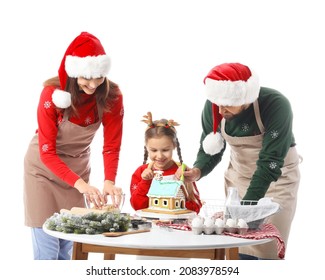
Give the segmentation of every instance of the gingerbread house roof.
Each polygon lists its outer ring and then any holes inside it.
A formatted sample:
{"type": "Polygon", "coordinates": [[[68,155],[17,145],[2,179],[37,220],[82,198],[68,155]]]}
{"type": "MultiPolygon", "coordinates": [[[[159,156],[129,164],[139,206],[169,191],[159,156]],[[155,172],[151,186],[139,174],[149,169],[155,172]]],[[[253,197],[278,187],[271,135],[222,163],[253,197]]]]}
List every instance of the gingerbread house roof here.
{"type": "Polygon", "coordinates": [[[151,185],[147,194],[148,197],[176,197],[181,188],[182,192],[183,191],[185,196],[187,196],[187,192],[183,181],[171,180],[159,180],[153,179],[151,185]]]}

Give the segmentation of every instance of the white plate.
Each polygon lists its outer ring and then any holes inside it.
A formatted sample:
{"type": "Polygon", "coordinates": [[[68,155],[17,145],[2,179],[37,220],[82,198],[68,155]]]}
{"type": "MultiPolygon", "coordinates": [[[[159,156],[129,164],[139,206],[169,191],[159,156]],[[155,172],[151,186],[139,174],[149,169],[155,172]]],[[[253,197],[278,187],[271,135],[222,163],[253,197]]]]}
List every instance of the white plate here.
{"type": "Polygon", "coordinates": [[[195,217],[196,215],[196,213],[195,212],[179,214],[170,214],[158,213],[150,212],[139,210],[138,209],[135,213],[136,215],[142,217],[147,218],[162,219],[160,220],[167,219],[190,219],[195,217]]]}

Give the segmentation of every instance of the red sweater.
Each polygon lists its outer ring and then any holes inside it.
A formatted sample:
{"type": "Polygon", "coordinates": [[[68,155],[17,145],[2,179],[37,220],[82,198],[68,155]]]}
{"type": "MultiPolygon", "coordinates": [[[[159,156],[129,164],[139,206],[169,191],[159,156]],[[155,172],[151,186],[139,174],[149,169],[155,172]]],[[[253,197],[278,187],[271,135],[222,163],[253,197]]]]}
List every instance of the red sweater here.
{"type": "MultiPolygon", "coordinates": [[[[52,102],[52,95],[55,88],[51,86],[48,86],[43,88],[40,98],[37,112],[38,126],[37,132],[39,136],[39,149],[42,162],[56,175],[61,179],[70,185],[73,186],[80,177],[69,168],[59,157],[56,152],[56,138],[58,130],[58,126],[63,117],[63,113],[58,111],[52,102]]],[[[123,105],[123,98],[121,93],[118,99],[112,108],[110,112],[104,112],[102,117],[103,133],[104,137],[103,150],[105,180],[115,181],[117,171],[122,135],[124,110],[123,105]]],[[[78,113],[78,117],[72,117],[68,120],[75,124],[86,127],[98,121],[99,119],[95,95],[88,95],[81,92],[81,100],[80,104],[77,108],[78,113]]]]}
{"type": "MultiPolygon", "coordinates": [[[[149,206],[149,197],[147,196],[152,180],[143,180],[141,176],[142,172],[148,167],[148,164],[144,164],[137,168],[135,172],[133,173],[130,186],[130,190],[131,194],[130,203],[134,210],[138,210],[146,208],[149,206]]],[[[186,208],[196,212],[198,214],[202,205],[199,196],[199,192],[195,183],[193,183],[195,190],[197,194],[195,196],[198,202],[192,201],[186,201],[186,208]]],[[[178,165],[175,163],[168,169],[164,170],[163,176],[174,175],[178,169],[178,165]]]]}

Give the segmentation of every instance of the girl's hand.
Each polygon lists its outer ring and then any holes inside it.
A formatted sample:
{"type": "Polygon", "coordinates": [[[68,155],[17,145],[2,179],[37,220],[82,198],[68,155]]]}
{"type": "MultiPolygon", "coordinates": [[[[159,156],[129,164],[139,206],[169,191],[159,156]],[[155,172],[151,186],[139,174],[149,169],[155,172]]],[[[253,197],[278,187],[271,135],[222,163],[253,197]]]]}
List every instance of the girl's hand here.
{"type": "Polygon", "coordinates": [[[182,166],[179,166],[177,170],[174,175],[176,180],[180,180],[181,177],[183,173],[182,166]]]}
{"type": "Polygon", "coordinates": [[[146,168],[148,169],[146,169],[142,172],[141,176],[143,180],[150,180],[154,178],[154,174],[153,170],[146,168]]]}
{"type": "Polygon", "coordinates": [[[149,180],[153,179],[155,174],[154,173],[152,169],[153,165],[153,162],[152,162],[150,163],[149,163],[147,168],[142,172],[141,176],[143,180],[149,180]]]}

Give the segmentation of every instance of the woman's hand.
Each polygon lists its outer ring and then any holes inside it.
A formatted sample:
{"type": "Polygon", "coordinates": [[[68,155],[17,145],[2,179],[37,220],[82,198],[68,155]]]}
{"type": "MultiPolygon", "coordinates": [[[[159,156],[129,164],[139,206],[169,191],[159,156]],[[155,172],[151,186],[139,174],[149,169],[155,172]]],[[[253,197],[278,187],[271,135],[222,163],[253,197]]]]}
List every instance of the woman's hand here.
{"type": "Polygon", "coordinates": [[[104,196],[100,193],[99,189],[93,186],[91,186],[82,179],[80,178],[75,182],[74,186],[80,193],[84,194],[88,203],[93,203],[96,208],[101,208],[105,203],[105,201],[104,196]]]}
{"type": "Polygon", "coordinates": [[[110,195],[112,200],[113,205],[118,206],[120,205],[122,198],[123,193],[122,188],[115,186],[115,184],[114,182],[109,180],[105,180],[104,185],[103,191],[103,195],[105,200],[105,205],[107,202],[107,195],[110,195]]]}

